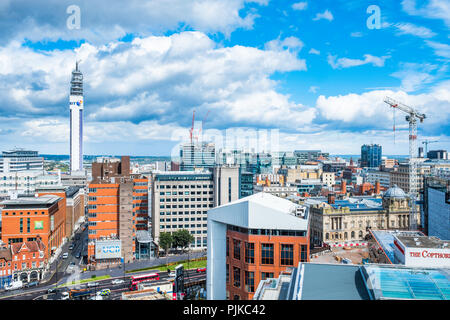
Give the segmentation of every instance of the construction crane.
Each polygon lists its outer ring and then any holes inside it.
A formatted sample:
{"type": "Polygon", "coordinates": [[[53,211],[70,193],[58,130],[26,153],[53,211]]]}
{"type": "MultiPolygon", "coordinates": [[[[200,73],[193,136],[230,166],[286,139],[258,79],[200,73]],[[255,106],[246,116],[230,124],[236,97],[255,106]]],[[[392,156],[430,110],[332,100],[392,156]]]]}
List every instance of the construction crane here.
{"type": "Polygon", "coordinates": [[[416,201],[418,198],[418,175],[417,171],[418,167],[417,160],[417,120],[418,118],[422,124],[427,115],[418,112],[418,111],[413,108],[395,100],[385,96],[384,102],[388,104],[393,108],[401,110],[407,114],[405,118],[409,125],[409,179],[410,211],[410,230],[416,230],[417,226],[416,219],[416,201]]]}
{"type": "Polygon", "coordinates": [[[427,158],[428,148],[428,144],[439,142],[440,141],[435,140],[431,141],[429,140],[425,140],[421,142],[423,143],[421,144],[425,144],[425,155],[427,158]]]}
{"type": "Polygon", "coordinates": [[[201,134],[202,130],[204,126],[204,124],[207,118],[210,111],[211,110],[208,110],[206,115],[205,116],[202,121],[202,124],[200,128],[197,136],[196,137],[197,143],[198,141],[198,139],[201,134]]]}

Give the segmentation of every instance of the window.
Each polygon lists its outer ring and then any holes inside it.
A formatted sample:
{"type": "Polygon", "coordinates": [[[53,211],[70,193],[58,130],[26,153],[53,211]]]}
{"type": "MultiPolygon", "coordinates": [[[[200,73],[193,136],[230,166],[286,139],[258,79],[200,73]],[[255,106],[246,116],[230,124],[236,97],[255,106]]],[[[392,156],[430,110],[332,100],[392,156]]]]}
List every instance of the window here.
{"type": "Polygon", "coordinates": [[[245,271],[245,290],[248,292],[254,292],[254,272],[245,271]]]}
{"type": "Polygon", "coordinates": [[[227,236],[226,241],[226,255],[228,258],[229,254],[229,239],[227,236]]]}
{"type": "Polygon", "coordinates": [[[235,259],[240,260],[240,253],[241,241],[239,240],[233,239],[233,249],[234,257],[235,259]]]}
{"type": "Polygon", "coordinates": [[[303,262],[307,262],[308,258],[307,246],[305,245],[301,245],[300,248],[301,252],[300,250],[300,261],[303,262]]]}
{"type": "Polygon", "coordinates": [[[266,272],[261,272],[261,280],[265,280],[269,278],[273,278],[274,277],[274,273],[266,272]]]}
{"type": "Polygon", "coordinates": [[[226,264],[226,281],[228,284],[229,280],[229,264],[226,264]]]}
{"type": "Polygon", "coordinates": [[[240,268],[234,267],[233,268],[233,286],[239,288],[240,288],[240,268]]]}
{"type": "Polygon", "coordinates": [[[274,262],[274,246],[273,244],[269,244],[265,243],[267,244],[261,244],[261,264],[273,264],[274,262]]]}
{"type": "Polygon", "coordinates": [[[251,243],[245,242],[245,262],[248,263],[254,263],[254,243],[251,243]]]}
{"type": "Polygon", "coordinates": [[[281,244],[281,256],[280,261],[281,265],[293,265],[293,244],[281,244]]]}

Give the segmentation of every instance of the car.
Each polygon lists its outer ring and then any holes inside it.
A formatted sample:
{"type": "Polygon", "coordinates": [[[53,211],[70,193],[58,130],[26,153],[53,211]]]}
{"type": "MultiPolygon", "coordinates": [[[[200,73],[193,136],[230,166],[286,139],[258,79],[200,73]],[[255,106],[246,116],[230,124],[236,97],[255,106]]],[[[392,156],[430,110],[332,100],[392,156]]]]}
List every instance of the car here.
{"type": "Polygon", "coordinates": [[[63,259],[67,259],[68,257],[68,253],[67,252],[63,254],[62,257],[63,259]]]}
{"type": "Polygon", "coordinates": [[[111,283],[114,285],[121,284],[125,282],[123,279],[114,279],[111,283]]]}
{"type": "Polygon", "coordinates": [[[197,268],[196,271],[197,273],[201,273],[206,272],[206,267],[204,268],[197,268]]]}
{"type": "Polygon", "coordinates": [[[47,294],[51,294],[59,292],[59,289],[55,288],[50,288],[47,290],[47,294]]]}
{"type": "Polygon", "coordinates": [[[111,290],[107,288],[105,289],[103,289],[99,291],[98,290],[96,294],[102,296],[109,296],[111,294],[111,290]]]}
{"type": "Polygon", "coordinates": [[[78,259],[81,257],[81,253],[79,253],[81,252],[77,253],[75,257],[78,259]]]}
{"type": "Polygon", "coordinates": [[[70,297],[69,292],[62,292],[62,295],[61,300],[69,300],[70,297]]]}
{"type": "Polygon", "coordinates": [[[87,287],[95,287],[99,285],[99,283],[97,282],[89,282],[88,284],[87,282],[87,287]]]}
{"type": "Polygon", "coordinates": [[[28,288],[36,286],[39,284],[39,281],[34,281],[30,282],[26,284],[26,288],[28,288]]]}
{"type": "Polygon", "coordinates": [[[175,277],[176,276],[176,272],[175,271],[171,271],[168,276],[169,277],[175,277]]]}
{"type": "Polygon", "coordinates": [[[97,295],[93,296],[90,298],[88,299],[91,300],[103,300],[103,297],[100,295],[97,295]]]}
{"type": "Polygon", "coordinates": [[[75,247],[73,246],[75,245],[71,244],[68,249],[71,250],[75,247]]]}

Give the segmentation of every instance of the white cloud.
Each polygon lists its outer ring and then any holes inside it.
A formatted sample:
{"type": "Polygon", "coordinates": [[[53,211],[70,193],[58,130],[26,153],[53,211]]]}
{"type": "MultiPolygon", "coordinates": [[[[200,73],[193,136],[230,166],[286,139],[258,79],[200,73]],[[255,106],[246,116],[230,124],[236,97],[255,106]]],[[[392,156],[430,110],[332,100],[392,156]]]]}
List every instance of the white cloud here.
{"type": "Polygon", "coordinates": [[[409,23],[398,23],[393,25],[398,29],[397,34],[400,35],[408,34],[416,36],[423,38],[429,38],[433,37],[437,34],[425,27],[419,26],[409,23]]]}
{"type": "Polygon", "coordinates": [[[292,50],[297,52],[301,50],[303,48],[304,44],[301,40],[296,37],[292,36],[286,38],[281,41],[280,39],[275,39],[270,41],[265,44],[265,50],[282,51],[288,49],[288,50],[292,50]]]}
{"type": "MultiPolygon", "coordinates": [[[[416,0],[403,0],[401,4],[404,11],[411,15],[419,16],[424,17],[435,19],[441,19],[450,28],[450,2],[447,0],[429,0],[426,4],[419,8],[417,8],[416,0]]],[[[420,3],[423,4],[422,0],[420,3]]]]}
{"type": "Polygon", "coordinates": [[[384,66],[385,60],[391,57],[387,56],[378,57],[367,54],[364,55],[364,60],[358,59],[341,58],[337,59],[337,56],[332,56],[334,55],[328,54],[327,60],[330,65],[333,69],[347,68],[357,66],[368,64],[372,64],[373,66],[380,67],[384,66]]]}
{"type": "Polygon", "coordinates": [[[408,92],[416,91],[424,87],[423,86],[432,82],[437,78],[432,72],[436,70],[438,66],[429,64],[406,63],[402,63],[401,66],[402,68],[398,71],[390,75],[392,76],[401,79],[401,90],[408,92]]]}
{"type": "Polygon", "coordinates": [[[320,87],[314,86],[310,86],[309,90],[307,91],[314,93],[316,93],[319,88],[320,87]]]}
{"type": "Polygon", "coordinates": [[[427,45],[434,49],[436,55],[449,59],[450,59],[450,45],[433,41],[425,40],[427,41],[425,41],[427,45]]]}
{"type": "Polygon", "coordinates": [[[320,55],[320,51],[317,50],[313,48],[312,47],[308,53],[311,54],[320,55]]]}
{"type": "Polygon", "coordinates": [[[321,19],[325,19],[329,21],[332,21],[334,18],[331,12],[327,9],[322,13],[317,13],[314,19],[312,20],[316,21],[321,19]]]}
{"type": "Polygon", "coordinates": [[[293,9],[295,10],[302,11],[300,10],[305,10],[307,7],[307,2],[297,2],[299,3],[294,3],[292,6],[293,9]]]}

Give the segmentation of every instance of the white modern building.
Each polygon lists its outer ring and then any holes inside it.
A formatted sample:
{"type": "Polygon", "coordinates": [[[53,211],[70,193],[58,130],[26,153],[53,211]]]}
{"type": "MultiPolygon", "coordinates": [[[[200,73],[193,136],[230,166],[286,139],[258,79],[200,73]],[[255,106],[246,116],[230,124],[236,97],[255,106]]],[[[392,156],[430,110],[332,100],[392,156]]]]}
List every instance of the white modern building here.
{"type": "Polygon", "coordinates": [[[388,188],[390,187],[390,172],[386,171],[372,170],[368,170],[367,172],[366,181],[364,182],[372,183],[370,184],[375,185],[376,181],[379,181],[381,187],[388,188]]]}
{"type": "Polygon", "coordinates": [[[81,172],[83,169],[83,111],[84,107],[83,90],[83,76],[78,67],[78,61],[76,64],[76,69],[72,71],[72,76],[70,92],[70,168],[71,175],[75,172],[81,172]]]}
{"type": "Polygon", "coordinates": [[[39,156],[37,151],[33,151],[27,150],[21,148],[17,148],[12,150],[2,152],[2,157],[0,157],[0,173],[6,173],[19,171],[26,170],[44,170],[44,158],[39,156]]]}
{"type": "Polygon", "coordinates": [[[308,227],[308,217],[304,215],[304,208],[288,200],[284,199],[262,192],[232,202],[209,210],[207,217],[207,226],[208,230],[207,237],[207,300],[225,300],[227,296],[226,288],[227,278],[227,272],[226,268],[227,260],[227,233],[229,228],[246,230],[248,234],[257,235],[266,234],[269,230],[269,234],[278,235],[300,232],[307,233],[308,227]],[[298,211],[304,216],[298,216],[298,211]]]}
{"type": "Polygon", "coordinates": [[[0,173],[0,197],[11,196],[12,194],[21,195],[29,195],[33,196],[35,191],[37,187],[48,186],[54,186],[61,185],[61,178],[60,174],[50,174],[35,170],[26,170],[22,171],[13,172],[5,173],[0,173]]]}

